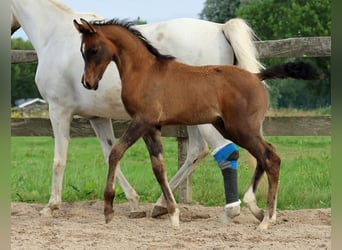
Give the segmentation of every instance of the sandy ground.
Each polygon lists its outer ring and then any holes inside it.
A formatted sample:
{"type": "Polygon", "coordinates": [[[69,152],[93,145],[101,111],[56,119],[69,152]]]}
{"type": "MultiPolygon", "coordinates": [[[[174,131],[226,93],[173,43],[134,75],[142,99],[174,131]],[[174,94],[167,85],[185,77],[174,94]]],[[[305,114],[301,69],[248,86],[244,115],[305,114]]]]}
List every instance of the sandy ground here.
{"type": "Polygon", "coordinates": [[[115,204],[115,217],[109,224],[104,224],[103,209],[103,201],[89,201],[73,203],[63,203],[62,209],[56,216],[48,218],[40,216],[39,211],[45,206],[41,204],[11,203],[11,249],[118,249],[122,250],[133,249],[211,249],[219,250],[228,249],[331,249],[331,209],[323,209],[288,211],[278,211],[277,224],[271,227],[266,231],[260,231],[256,230],[258,222],[246,208],[242,209],[240,216],[236,217],[232,223],[227,225],[222,222],[223,207],[212,207],[179,205],[181,212],[181,222],[179,230],[172,228],[168,217],[164,216],[159,219],[153,219],[150,215],[152,208],[151,204],[141,205],[141,208],[147,212],[147,218],[129,219],[129,204],[115,204]]]}

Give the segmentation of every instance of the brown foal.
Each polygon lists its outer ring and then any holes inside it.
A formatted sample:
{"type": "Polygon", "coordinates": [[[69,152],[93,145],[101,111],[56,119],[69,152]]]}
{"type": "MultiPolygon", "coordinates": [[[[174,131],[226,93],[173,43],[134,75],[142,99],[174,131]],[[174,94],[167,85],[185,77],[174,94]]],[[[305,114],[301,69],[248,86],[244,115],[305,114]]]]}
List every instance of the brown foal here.
{"type": "Polygon", "coordinates": [[[178,124],[191,125],[209,123],[213,124],[223,136],[249,151],[257,159],[257,165],[250,185],[244,197],[244,201],[255,216],[261,221],[259,228],[264,229],[276,221],[276,210],[280,164],[281,160],[275,151],[274,147],[263,139],[262,126],[268,106],[268,94],[262,80],[269,79],[281,79],[291,77],[309,80],[318,78],[318,74],[311,65],[301,62],[297,62],[278,65],[255,74],[246,71],[236,66],[192,66],[176,62],[173,57],[160,54],[138,31],[132,28],[131,24],[113,20],[106,22],[95,22],[89,23],[81,18],[81,24],[74,20],[75,27],[82,35],[81,52],[85,62],[84,74],[82,78],[82,82],[85,88],[96,90],[107,66],[112,60],[116,63],[122,82],[122,100],[125,107],[132,120],[127,130],[120,139],[113,147],[109,159],[109,167],[106,186],[104,193],[104,215],[107,223],[112,219],[113,213],[114,188],[117,164],[127,149],[142,136],[149,152],[154,174],[160,185],[167,202],[167,208],[171,218],[172,225],[179,227],[179,211],[168,183],[163,156],[160,128],[164,125],[174,125],[178,124]],[[266,214],[257,206],[255,193],[260,179],[265,171],[267,175],[269,184],[267,200],[266,214]]]}

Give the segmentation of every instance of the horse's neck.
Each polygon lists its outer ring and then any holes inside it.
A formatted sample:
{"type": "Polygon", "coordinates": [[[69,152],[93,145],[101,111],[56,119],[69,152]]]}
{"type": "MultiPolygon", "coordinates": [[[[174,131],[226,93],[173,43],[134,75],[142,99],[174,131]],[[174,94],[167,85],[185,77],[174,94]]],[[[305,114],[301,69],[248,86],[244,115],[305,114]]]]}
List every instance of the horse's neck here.
{"type": "Polygon", "coordinates": [[[12,0],[12,11],[21,25],[38,54],[50,40],[59,36],[62,40],[73,28],[72,23],[72,19],[75,14],[71,9],[64,8],[62,3],[56,0],[12,0]]]}
{"type": "MultiPolygon", "coordinates": [[[[48,39],[53,35],[57,27],[63,22],[69,21],[69,18],[64,18],[68,15],[66,11],[59,7],[50,0],[36,0],[32,1],[26,0],[12,0],[12,10],[37,52],[46,44],[48,39]]],[[[70,25],[71,27],[71,20],[70,25]]]]}
{"type": "Polygon", "coordinates": [[[120,47],[120,54],[121,55],[117,54],[113,57],[119,57],[115,62],[117,65],[120,76],[123,80],[131,77],[133,71],[135,75],[143,72],[140,71],[145,71],[149,66],[153,65],[156,60],[155,56],[151,54],[139,38],[132,34],[124,28],[120,27],[116,27],[107,32],[107,38],[111,40],[116,47],[120,47]]]}

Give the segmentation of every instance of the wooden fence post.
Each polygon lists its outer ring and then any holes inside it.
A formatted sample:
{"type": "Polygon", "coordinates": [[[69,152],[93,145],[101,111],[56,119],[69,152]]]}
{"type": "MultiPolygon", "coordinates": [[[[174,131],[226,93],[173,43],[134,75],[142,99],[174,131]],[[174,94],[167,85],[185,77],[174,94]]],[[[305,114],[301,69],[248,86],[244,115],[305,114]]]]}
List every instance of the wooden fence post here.
{"type": "MultiPolygon", "coordinates": [[[[179,193],[179,203],[189,203],[192,199],[192,180],[191,175],[190,175],[180,185],[178,189],[179,193]]],[[[186,159],[187,155],[188,142],[188,138],[181,137],[177,137],[178,147],[178,169],[182,166],[186,159]]]]}

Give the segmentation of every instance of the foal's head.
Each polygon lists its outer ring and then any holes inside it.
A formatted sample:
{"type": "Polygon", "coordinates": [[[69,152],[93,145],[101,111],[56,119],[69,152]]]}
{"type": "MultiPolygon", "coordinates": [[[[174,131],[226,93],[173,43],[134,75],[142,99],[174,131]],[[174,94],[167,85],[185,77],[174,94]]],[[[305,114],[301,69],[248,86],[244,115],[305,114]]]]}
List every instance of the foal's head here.
{"type": "Polygon", "coordinates": [[[82,77],[82,83],[85,88],[90,89],[96,90],[101,79],[109,63],[111,62],[113,53],[111,53],[110,49],[115,49],[111,42],[105,37],[101,31],[96,30],[94,26],[89,23],[85,20],[81,18],[81,23],[79,23],[75,20],[73,21],[76,28],[82,35],[81,51],[85,64],[84,69],[84,73],[82,77]]]}

